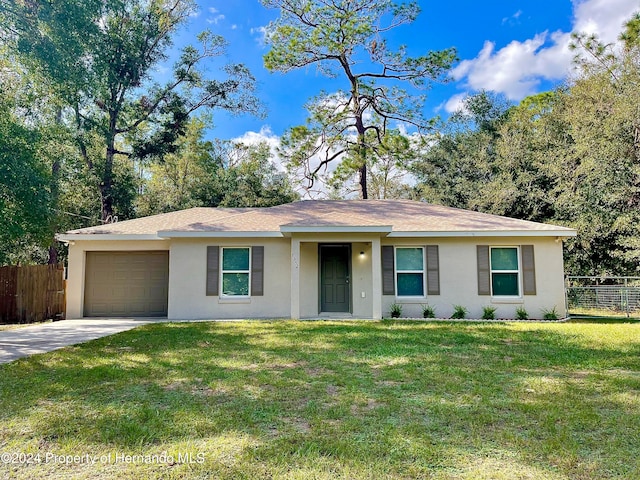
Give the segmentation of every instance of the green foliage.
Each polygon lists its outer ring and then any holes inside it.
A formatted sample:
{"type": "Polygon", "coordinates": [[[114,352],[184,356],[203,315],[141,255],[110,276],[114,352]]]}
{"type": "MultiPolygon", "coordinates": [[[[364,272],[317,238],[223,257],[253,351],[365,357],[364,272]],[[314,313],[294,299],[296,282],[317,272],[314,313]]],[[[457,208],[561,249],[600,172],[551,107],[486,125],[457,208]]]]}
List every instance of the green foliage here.
{"type": "Polygon", "coordinates": [[[464,109],[451,117],[449,121],[440,127],[440,132],[427,139],[419,150],[421,154],[411,165],[412,172],[418,179],[417,189],[422,199],[434,203],[439,203],[459,208],[481,209],[485,199],[494,198],[496,190],[493,184],[496,172],[496,145],[499,139],[498,131],[507,118],[509,105],[503,98],[483,92],[464,100],[464,109]]]}
{"type": "Polygon", "coordinates": [[[491,320],[495,319],[495,314],[498,308],[489,306],[484,306],[483,309],[483,313],[481,318],[485,320],[491,320]]]}
{"type": "Polygon", "coordinates": [[[435,307],[427,304],[422,306],[422,314],[423,318],[435,318],[435,307]]]}
{"type": "Polygon", "coordinates": [[[403,308],[401,304],[400,304],[395,303],[390,306],[390,314],[392,318],[400,318],[402,315],[403,308]]]}
{"type": "Polygon", "coordinates": [[[224,52],[225,39],[207,32],[199,35],[200,48],[185,47],[174,68],[172,78],[163,85],[151,80],[151,71],[166,59],[174,37],[195,10],[196,4],[191,0],[177,0],[169,4],[161,0],[126,0],[115,2],[61,0],[54,2],[18,2],[4,12],[9,32],[2,40],[32,75],[36,71],[51,87],[61,102],[60,120],[76,132],[75,142],[99,193],[101,202],[101,218],[105,220],[115,215],[131,216],[132,194],[135,187],[131,169],[118,164],[118,157],[126,161],[155,159],[176,151],[178,138],[184,134],[189,115],[199,109],[223,109],[233,112],[259,112],[259,104],[251,92],[255,81],[244,65],[228,65],[222,68],[228,79],[207,79],[200,65],[207,59],[219,56],[224,52]],[[91,151],[98,137],[99,162],[91,151]]]}
{"type": "Polygon", "coordinates": [[[567,86],[524,99],[519,105],[510,107],[498,98],[482,93],[466,100],[464,112],[454,116],[423,148],[423,153],[412,165],[412,171],[418,180],[415,189],[421,198],[431,202],[529,220],[565,225],[577,229],[578,237],[567,239],[565,249],[566,270],[576,275],[637,275],[640,270],[640,124],[636,102],[629,100],[640,97],[640,45],[637,41],[640,22],[636,14],[628,23],[621,37],[624,43],[623,50],[601,44],[596,37],[578,34],[573,37],[580,73],[567,86]]]}
{"type": "Polygon", "coordinates": [[[556,309],[555,305],[552,309],[542,309],[543,319],[546,320],[558,320],[559,316],[556,310],[556,309]]]}
{"type": "Polygon", "coordinates": [[[454,309],[453,313],[451,316],[452,319],[463,319],[467,317],[468,311],[464,306],[460,305],[454,305],[453,309],[454,309]]]}
{"type": "Polygon", "coordinates": [[[520,306],[516,308],[516,319],[521,320],[527,320],[529,319],[529,315],[527,311],[524,307],[520,306]]]}
{"type": "Polygon", "coordinates": [[[194,118],[187,124],[185,135],[178,140],[176,152],[166,155],[162,162],[150,165],[144,183],[143,193],[138,197],[137,204],[138,214],[143,215],[161,213],[198,206],[243,207],[267,207],[291,202],[298,198],[285,175],[277,171],[271,159],[271,151],[266,143],[250,146],[229,142],[212,142],[204,140],[206,122],[202,119],[194,118]]]}
{"type": "Polygon", "coordinates": [[[20,261],[29,261],[29,256],[19,254],[24,249],[36,246],[45,247],[50,238],[49,227],[49,175],[40,155],[39,149],[42,145],[42,138],[39,132],[20,124],[0,97],[0,215],[2,227],[0,229],[0,265],[20,261]]]}
{"type": "Polygon", "coordinates": [[[403,87],[424,88],[432,81],[442,79],[456,58],[455,49],[430,52],[418,57],[407,57],[405,46],[390,51],[384,36],[388,30],[413,22],[419,13],[418,2],[398,3],[387,0],[356,0],[348,2],[322,2],[315,0],[262,0],[266,7],[280,9],[280,17],[268,26],[266,38],[270,50],[264,57],[265,66],[272,71],[287,72],[312,65],[316,66],[319,72],[330,77],[342,76],[345,87],[332,94],[322,93],[307,104],[309,117],[306,125],[292,128],[285,134],[281,153],[291,171],[306,181],[306,187],[311,190],[327,171],[330,163],[340,163],[333,186],[357,174],[361,198],[369,198],[367,172],[384,155],[394,156],[402,150],[389,149],[393,145],[386,141],[389,123],[402,122],[422,131],[432,126],[432,122],[422,116],[423,95],[409,93],[403,87]]]}

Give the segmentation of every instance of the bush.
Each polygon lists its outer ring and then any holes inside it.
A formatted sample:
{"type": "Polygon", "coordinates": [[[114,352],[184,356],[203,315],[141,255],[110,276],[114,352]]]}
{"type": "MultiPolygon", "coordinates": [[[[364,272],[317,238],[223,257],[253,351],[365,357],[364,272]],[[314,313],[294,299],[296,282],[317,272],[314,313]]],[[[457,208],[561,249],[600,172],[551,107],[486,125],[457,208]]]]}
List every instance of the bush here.
{"type": "Polygon", "coordinates": [[[498,309],[496,307],[486,306],[483,309],[482,319],[487,320],[491,320],[495,319],[495,313],[498,309]]]}
{"type": "Polygon", "coordinates": [[[423,305],[422,308],[422,312],[423,318],[435,318],[435,309],[433,306],[429,305],[423,305]]]}
{"type": "Polygon", "coordinates": [[[525,308],[523,307],[518,307],[516,310],[516,319],[521,320],[527,320],[529,319],[529,315],[525,308]]]}
{"type": "Polygon", "coordinates": [[[454,311],[451,317],[453,319],[464,319],[469,311],[463,306],[459,305],[454,305],[454,311]]]}
{"type": "Polygon", "coordinates": [[[402,314],[402,305],[400,305],[395,303],[391,305],[390,309],[390,313],[392,318],[399,318],[402,314]]]}
{"type": "Polygon", "coordinates": [[[559,315],[556,311],[556,307],[554,306],[551,310],[543,309],[542,308],[543,318],[545,320],[557,320],[559,319],[559,315]]]}

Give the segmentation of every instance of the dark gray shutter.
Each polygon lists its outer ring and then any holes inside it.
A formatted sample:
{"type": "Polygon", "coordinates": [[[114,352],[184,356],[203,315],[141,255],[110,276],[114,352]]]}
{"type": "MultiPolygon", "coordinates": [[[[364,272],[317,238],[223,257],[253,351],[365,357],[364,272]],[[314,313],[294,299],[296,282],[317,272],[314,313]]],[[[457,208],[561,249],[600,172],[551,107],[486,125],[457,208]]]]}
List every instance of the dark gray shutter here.
{"type": "Polygon", "coordinates": [[[440,295],[439,268],[439,250],[437,245],[428,245],[426,248],[427,283],[427,295],[440,295]]]}
{"type": "Polygon", "coordinates": [[[263,296],[264,294],[263,288],[264,282],[264,271],[263,273],[264,265],[264,246],[252,246],[251,275],[251,296],[263,296]]]}
{"type": "Polygon", "coordinates": [[[478,295],[491,295],[490,261],[489,252],[490,251],[489,246],[483,245],[477,245],[477,267],[478,289],[478,295]]]}
{"type": "Polygon", "coordinates": [[[219,295],[219,246],[207,246],[207,267],[206,290],[206,296],[215,296],[219,295]]]}
{"type": "Polygon", "coordinates": [[[534,245],[521,245],[522,258],[523,278],[523,291],[524,295],[536,295],[535,261],[534,254],[534,245]]]}
{"type": "Polygon", "coordinates": [[[394,263],[394,246],[382,246],[382,291],[383,295],[395,295],[394,263]]]}

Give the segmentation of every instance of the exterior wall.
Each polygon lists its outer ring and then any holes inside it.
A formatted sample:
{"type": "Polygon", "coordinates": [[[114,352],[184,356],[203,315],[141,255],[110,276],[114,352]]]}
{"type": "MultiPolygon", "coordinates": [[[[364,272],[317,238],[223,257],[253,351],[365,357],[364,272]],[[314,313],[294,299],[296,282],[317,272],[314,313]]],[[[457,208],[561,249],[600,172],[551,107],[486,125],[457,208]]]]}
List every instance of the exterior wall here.
{"type": "Polygon", "coordinates": [[[319,306],[319,266],[318,243],[312,242],[302,242],[300,246],[300,314],[301,318],[310,318],[318,316],[319,306]]]}
{"type": "Polygon", "coordinates": [[[413,239],[387,238],[382,240],[382,245],[409,245],[414,246],[439,245],[440,295],[431,295],[419,300],[411,300],[388,296],[383,296],[383,316],[390,317],[390,307],[394,302],[403,305],[403,316],[422,317],[422,305],[427,304],[434,306],[437,318],[450,318],[454,305],[462,305],[469,310],[468,318],[481,318],[483,306],[497,307],[496,318],[515,318],[516,307],[525,307],[531,319],[543,317],[542,310],[555,308],[561,318],[566,316],[564,290],[564,279],[562,242],[548,237],[474,237],[472,238],[419,238],[413,239]],[[501,299],[478,295],[476,245],[505,246],[534,245],[537,295],[526,295],[512,299],[501,299]]]}
{"type": "MultiPolygon", "coordinates": [[[[150,241],[76,241],[69,245],[69,260],[67,290],[67,318],[82,318],[84,305],[85,260],[87,251],[132,251],[169,250],[169,297],[168,316],[172,319],[277,318],[290,318],[292,309],[291,288],[291,238],[264,238],[220,239],[181,239],[150,241]],[[230,246],[264,246],[264,295],[243,299],[226,299],[215,296],[206,296],[206,250],[209,245],[230,246]]],[[[402,303],[404,316],[422,317],[422,304],[434,305],[438,317],[450,318],[454,305],[461,304],[469,310],[469,317],[480,318],[484,305],[497,307],[496,318],[514,318],[516,307],[524,307],[532,318],[542,318],[542,309],[555,308],[560,316],[565,315],[562,243],[548,237],[473,237],[466,238],[382,238],[381,245],[439,245],[440,295],[431,295],[421,299],[405,299],[388,296],[382,296],[382,315],[388,317],[392,303],[402,303]],[[537,295],[505,300],[477,295],[477,245],[513,245],[534,244],[537,295]]],[[[380,291],[380,285],[373,286],[374,268],[379,277],[380,261],[372,262],[375,256],[371,246],[378,243],[377,234],[350,235],[346,234],[295,234],[300,241],[300,318],[313,318],[319,315],[319,274],[318,244],[323,243],[348,243],[352,245],[351,301],[353,318],[374,318],[374,309],[380,310],[379,302],[374,308],[373,290],[380,291]]]]}
{"type": "Polygon", "coordinates": [[[216,238],[207,239],[173,239],[171,244],[169,266],[169,300],[168,319],[236,319],[259,318],[289,318],[291,301],[290,290],[290,240],[286,238],[240,238],[236,239],[216,238]],[[207,246],[264,246],[264,295],[243,299],[224,298],[206,295],[207,255],[207,246]]]}
{"type": "Polygon", "coordinates": [[[75,241],[69,244],[69,251],[67,275],[67,286],[66,295],[67,299],[66,316],[69,319],[75,319],[82,318],[84,310],[84,294],[86,251],[134,251],[169,250],[169,242],[164,240],[152,241],[98,241],[75,241]]]}
{"type": "Polygon", "coordinates": [[[348,241],[348,237],[342,237],[342,241],[329,241],[325,240],[316,242],[301,241],[300,308],[300,314],[302,318],[314,318],[320,314],[319,309],[319,245],[323,243],[345,243],[351,245],[351,304],[352,316],[356,318],[372,318],[372,281],[371,242],[358,242],[348,241]]]}

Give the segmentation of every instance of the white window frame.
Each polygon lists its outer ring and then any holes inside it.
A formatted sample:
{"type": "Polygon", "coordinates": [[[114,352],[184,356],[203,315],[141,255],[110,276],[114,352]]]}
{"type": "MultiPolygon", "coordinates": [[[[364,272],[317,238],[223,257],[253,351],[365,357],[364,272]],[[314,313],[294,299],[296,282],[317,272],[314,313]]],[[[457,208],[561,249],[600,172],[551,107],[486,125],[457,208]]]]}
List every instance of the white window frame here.
{"type": "Polygon", "coordinates": [[[494,246],[490,246],[489,253],[489,277],[491,288],[491,296],[498,299],[511,299],[522,298],[522,293],[523,289],[522,282],[522,268],[520,247],[515,245],[496,245],[494,246]],[[517,274],[518,295],[494,295],[493,276],[494,273],[513,273],[517,274]],[[492,256],[491,254],[493,249],[514,249],[516,250],[518,270],[503,270],[493,269],[492,260],[492,256]]]}
{"type": "Polygon", "coordinates": [[[399,299],[425,299],[427,290],[426,287],[426,264],[425,247],[418,245],[403,245],[401,246],[394,246],[394,277],[396,297],[399,299]],[[423,289],[423,295],[400,295],[398,285],[398,273],[421,273],[423,281],[422,283],[423,289]],[[422,258],[423,266],[422,270],[398,270],[397,267],[398,263],[397,258],[397,249],[415,249],[418,248],[422,251],[422,258]]]}
{"type": "Polygon", "coordinates": [[[220,263],[220,278],[219,282],[220,288],[220,298],[246,299],[251,297],[251,285],[252,277],[251,279],[252,261],[252,250],[250,246],[221,246],[220,263]],[[230,274],[239,273],[244,273],[248,274],[248,295],[230,295],[224,293],[224,273],[230,274]],[[227,249],[248,249],[248,257],[249,261],[248,270],[224,270],[224,251],[227,249]]]}

